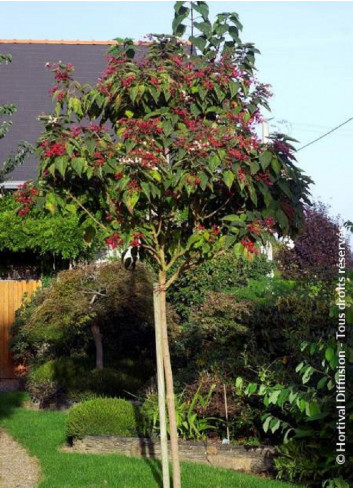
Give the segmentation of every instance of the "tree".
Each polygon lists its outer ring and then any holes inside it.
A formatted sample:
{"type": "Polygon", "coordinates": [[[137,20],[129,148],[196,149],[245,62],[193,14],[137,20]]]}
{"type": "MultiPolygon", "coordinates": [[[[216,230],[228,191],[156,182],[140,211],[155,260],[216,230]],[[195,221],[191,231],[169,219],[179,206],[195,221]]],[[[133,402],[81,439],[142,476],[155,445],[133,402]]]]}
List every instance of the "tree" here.
{"type": "MultiPolygon", "coordinates": [[[[19,144],[15,152],[8,157],[0,168],[0,183],[3,182],[7,174],[14,170],[17,166],[23,163],[24,159],[27,155],[32,153],[34,149],[32,145],[25,141],[19,142],[19,144]]],[[[15,104],[4,104],[0,106],[0,118],[11,116],[16,112],[17,108],[15,104]]],[[[0,140],[5,137],[9,130],[12,124],[12,120],[5,120],[0,122],[0,140]]],[[[12,60],[12,56],[9,54],[0,54],[0,65],[3,63],[10,63],[12,60]]]]}
{"type": "MultiPolygon", "coordinates": [[[[277,254],[277,258],[280,270],[288,277],[297,279],[332,280],[337,280],[337,265],[339,245],[339,225],[338,221],[329,217],[327,207],[320,202],[311,206],[307,206],[305,210],[305,225],[302,232],[295,241],[292,249],[283,246],[277,254]]],[[[351,268],[352,264],[348,243],[346,248],[347,266],[351,268]]]]}
{"type": "MultiPolygon", "coordinates": [[[[303,222],[303,200],[307,200],[310,180],[295,166],[292,148],[285,136],[279,135],[268,144],[261,143],[255,134],[255,125],[261,120],[260,109],[267,106],[269,95],[268,87],[254,78],[254,56],[257,51],[252,44],[242,44],[238,36],[241,25],[236,14],[220,14],[212,25],[208,18],[208,8],[205,2],[192,2],[193,9],[200,13],[203,20],[192,25],[201,32],[199,36],[192,35],[190,45],[173,36],[153,36],[142,57],[134,55],[140,50],[130,39],[120,40],[110,53],[107,68],[96,87],[81,86],[73,80],[73,66],[59,63],[51,65],[56,81],[53,92],[57,102],[54,114],[44,118],[45,130],[37,144],[42,166],[36,186],[39,190],[38,205],[45,205],[53,211],[75,205],[82,216],[88,216],[107,234],[106,243],[112,248],[134,247],[153,263],[158,277],[158,308],[163,341],[163,360],[165,373],[173,465],[174,487],[180,487],[180,480],[172,371],[169,352],[166,312],[166,292],[182,273],[232,247],[236,253],[251,256],[259,251],[256,242],[271,240],[275,231],[281,235],[296,234],[303,222]]],[[[182,21],[191,11],[182,1],[175,4],[174,34],[181,35],[182,21]]]]}
{"type": "MultiPolygon", "coordinates": [[[[39,350],[44,350],[73,338],[89,336],[94,340],[96,354],[95,359],[96,369],[102,369],[104,365],[104,356],[102,335],[107,334],[107,324],[111,317],[133,317],[141,324],[145,323],[152,324],[153,311],[152,306],[152,283],[150,275],[143,265],[138,265],[133,275],[118,262],[114,261],[98,265],[94,264],[60,272],[50,286],[39,290],[29,307],[23,309],[13,339],[13,350],[17,353],[22,346],[21,338],[26,337],[31,338],[28,349],[31,350],[31,344],[39,342],[39,350]]],[[[121,326],[118,321],[115,330],[115,336],[121,334],[121,326]]]]}

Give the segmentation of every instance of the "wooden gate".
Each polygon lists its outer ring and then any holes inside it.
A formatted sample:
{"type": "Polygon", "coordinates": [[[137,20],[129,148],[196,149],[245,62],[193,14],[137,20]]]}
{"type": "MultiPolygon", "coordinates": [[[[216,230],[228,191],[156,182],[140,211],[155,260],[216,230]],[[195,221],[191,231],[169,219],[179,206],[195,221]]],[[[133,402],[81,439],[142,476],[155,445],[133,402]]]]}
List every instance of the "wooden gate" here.
{"type": "Polygon", "coordinates": [[[41,281],[29,280],[8,280],[0,281],[0,379],[10,379],[15,377],[14,372],[14,367],[9,349],[10,329],[14,321],[16,310],[20,308],[22,304],[23,297],[25,293],[29,296],[41,285],[41,281]]]}

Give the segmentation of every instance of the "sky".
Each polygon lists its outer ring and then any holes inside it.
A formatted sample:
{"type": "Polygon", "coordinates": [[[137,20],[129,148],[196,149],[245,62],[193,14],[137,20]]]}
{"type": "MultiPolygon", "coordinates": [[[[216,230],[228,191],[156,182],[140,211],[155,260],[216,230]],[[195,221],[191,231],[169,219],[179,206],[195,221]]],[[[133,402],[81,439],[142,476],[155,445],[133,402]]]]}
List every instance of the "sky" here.
{"type": "MultiPolygon", "coordinates": [[[[353,2],[348,1],[209,1],[210,16],[226,11],[237,12],[244,27],[241,38],[245,42],[253,42],[261,52],[257,60],[258,80],[272,85],[271,114],[265,114],[270,120],[270,131],[285,132],[299,141],[297,149],[312,141],[353,116],[353,2]]],[[[1,39],[109,40],[118,37],[130,37],[137,40],[149,33],[170,33],[174,2],[166,1],[4,1],[0,1],[1,39]]],[[[297,155],[298,164],[316,182],[311,191],[313,198],[329,205],[331,215],[353,220],[353,120],[341,128],[319,141],[299,151],[297,155]]]]}

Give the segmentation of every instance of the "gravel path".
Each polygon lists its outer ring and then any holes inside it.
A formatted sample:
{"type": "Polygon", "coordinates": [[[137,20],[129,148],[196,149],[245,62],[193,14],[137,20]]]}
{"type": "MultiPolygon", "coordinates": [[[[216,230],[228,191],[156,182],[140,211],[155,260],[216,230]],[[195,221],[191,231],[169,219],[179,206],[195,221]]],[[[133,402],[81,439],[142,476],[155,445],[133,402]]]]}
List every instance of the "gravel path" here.
{"type": "Polygon", "coordinates": [[[40,469],[38,461],[35,457],[30,457],[26,450],[8,435],[4,430],[0,430],[0,488],[32,488],[37,487],[40,477],[40,469]]]}

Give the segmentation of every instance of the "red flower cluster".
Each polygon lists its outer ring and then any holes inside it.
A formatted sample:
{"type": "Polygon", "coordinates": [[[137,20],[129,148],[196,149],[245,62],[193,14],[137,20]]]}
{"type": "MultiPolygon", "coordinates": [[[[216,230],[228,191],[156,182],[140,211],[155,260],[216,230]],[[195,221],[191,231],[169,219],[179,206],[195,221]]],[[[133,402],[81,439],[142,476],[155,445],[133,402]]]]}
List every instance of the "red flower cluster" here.
{"type": "Polygon", "coordinates": [[[145,237],[145,235],[143,233],[139,232],[134,232],[133,235],[133,239],[130,243],[130,246],[133,247],[140,247],[142,243],[142,241],[145,237]]]}
{"type": "Polygon", "coordinates": [[[131,156],[134,156],[140,159],[140,165],[145,168],[150,169],[154,168],[162,163],[162,161],[158,153],[162,152],[161,151],[160,149],[157,154],[157,155],[149,151],[139,148],[137,148],[132,154],[131,156]]]}
{"type": "Polygon", "coordinates": [[[129,191],[134,192],[141,192],[141,188],[137,180],[133,179],[128,183],[128,187],[129,191]]]}
{"type": "Polygon", "coordinates": [[[116,180],[121,180],[119,179],[123,178],[123,173],[119,172],[120,173],[116,173],[114,176],[116,180]]]}
{"type": "Polygon", "coordinates": [[[150,80],[151,84],[152,84],[157,88],[159,89],[160,87],[159,80],[155,77],[151,77],[150,80]]]}
{"type": "Polygon", "coordinates": [[[239,150],[235,148],[230,148],[227,153],[228,157],[237,159],[239,161],[244,161],[248,159],[248,156],[239,150]]]}
{"type": "Polygon", "coordinates": [[[276,220],[272,217],[267,217],[264,221],[265,225],[269,228],[271,228],[276,224],[276,220]]]}
{"type": "Polygon", "coordinates": [[[132,75],[122,80],[122,86],[126,88],[129,88],[135,80],[135,76],[132,75]]]}
{"type": "Polygon", "coordinates": [[[261,222],[258,220],[255,221],[247,225],[248,229],[252,234],[259,235],[261,234],[262,227],[261,226],[261,222]]]}
{"type": "Polygon", "coordinates": [[[260,181],[264,183],[269,186],[272,186],[273,184],[270,179],[269,170],[265,170],[267,171],[263,173],[258,173],[255,178],[256,178],[257,181],[260,181]]]}
{"type": "Polygon", "coordinates": [[[56,156],[60,156],[64,154],[66,150],[65,145],[66,144],[60,143],[52,143],[46,139],[40,144],[40,146],[44,151],[44,157],[50,158],[51,157],[56,156]]]}
{"type": "Polygon", "coordinates": [[[134,139],[140,138],[141,135],[147,135],[152,136],[163,132],[161,125],[161,118],[150,119],[146,121],[135,119],[122,118],[117,121],[117,126],[126,127],[122,136],[126,139],[134,139]]]}
{"type": "Polygon", "coordinates": [[[105,157],[104,156],[101,152],[98,151],[93,154],[93,155],[95,159],[94,161],[94,165],[96,166],[100,166],[104,165],[105,161],[105,157]]]}
{"type": "Polygon", "coordinates": [[[259,254],[260,252],[260,251],[255,245],[255,243],[248,238],[244,238],[241,242],[241,243],[247,250],[250,254],[259,254]]]}
{"type": "Polygon", "coordinates": [[[70,133],[71,137],[75,138],[81,135],[83,128],[79,126],[73,126],[70,133]]]}
{"type": "Polygon", "coordinates": [[[60,62],[56,63],[46,63],[46,67],[50,69],[50,70],[54,72],[55,79],[60,82],[67,82],[71,80],[71,74],[72,74],[74,70],[74,66],[72,64],[68,63],[69,64],[64,64],[60,62]]]}
{"type": "Polygon", "coordinates": [[[191,186],[196,187],[201,183],[201,179],[195,175],[190,175],[189,177],[188,175],[186,182],[191,186]]]}
{"type": "Polygon", "coordinates": [[[220,226],[214,225],[213,225],[212,229],[212,233],[217,236],[219,235],[221,231],[219,227],[220,226]]]}
{"type": "Polygon", "coordinates": [[[245,169],[241,168],[237,171],[238,180],[241,182],[245,182],[246,181],[246,177],[247,173],[245,169]]]}
{"type": "Polygon", "coordinates": [[[105,241],[108,247],[112,248],[110,249],[115,249],[123,244],[123,241],[118,233],[113,233],[112,235],[105,239],[105,241]]]}
{"type": "Polygon", "coordinates": [[[34,205],[36,197],[39,195],[39,191],[35,188],[31,187],[26,183],[21,185],[17,191],[14,195],[16,201],[22,205],[21,209],[18,211],[18,215],[22,216],[22,217],[26,215],[30,212],[30,208],[34,205]]]}

